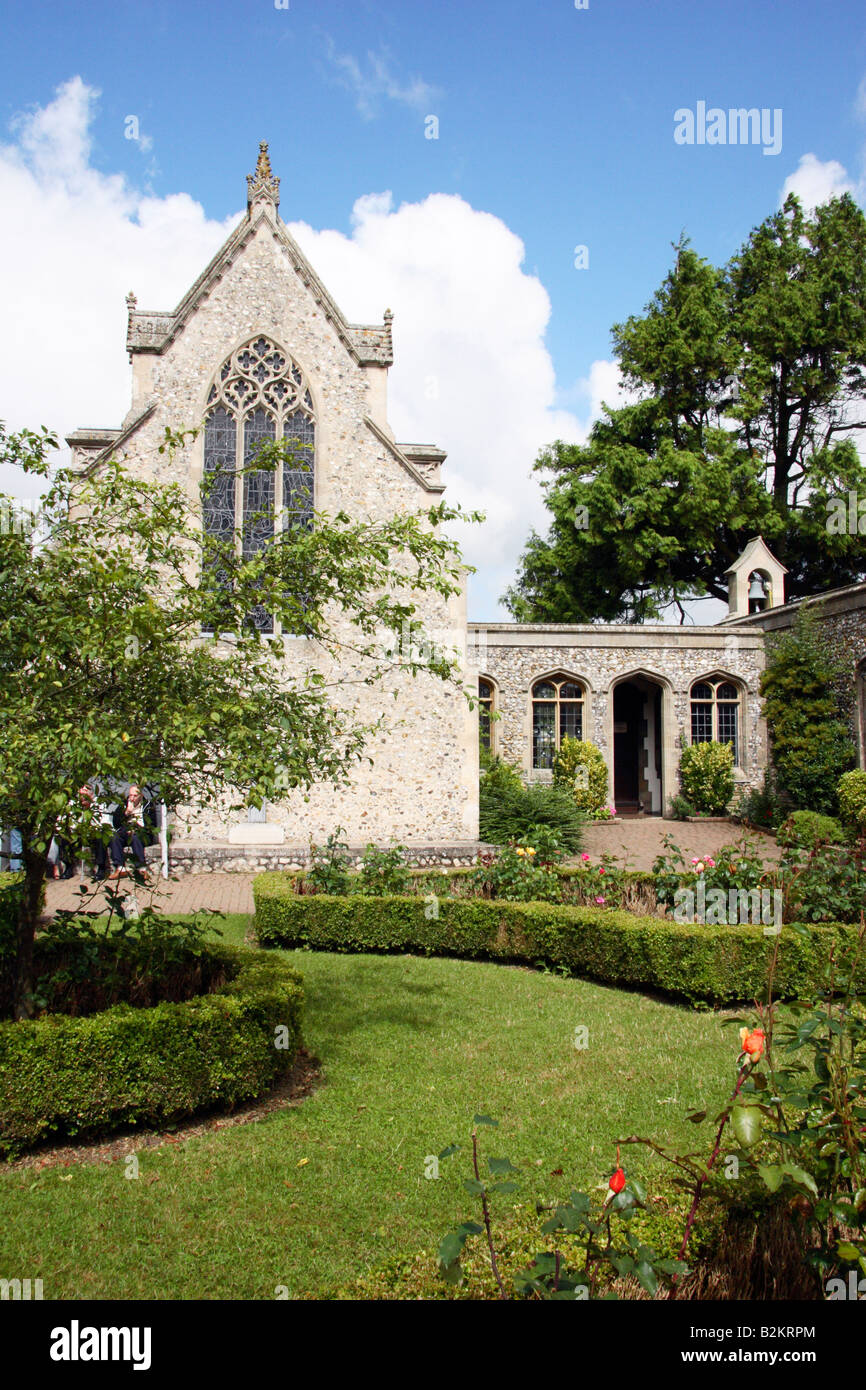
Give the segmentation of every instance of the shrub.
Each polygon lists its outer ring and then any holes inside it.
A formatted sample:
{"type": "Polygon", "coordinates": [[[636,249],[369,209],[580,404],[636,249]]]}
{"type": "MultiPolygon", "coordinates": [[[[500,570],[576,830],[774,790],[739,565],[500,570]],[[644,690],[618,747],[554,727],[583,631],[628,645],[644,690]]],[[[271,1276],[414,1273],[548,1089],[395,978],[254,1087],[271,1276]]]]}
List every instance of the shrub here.
{"type": "Polygon", "coordinates": [[[732,818],[743,824],[760,828],[775,830],[790,811],[789,799],[778,792],[771,769],[767,768],[764,773],[762,788],[752,788],[742,793],[731,810],[732,818]]]}
{"type": "Polygon", "coordinates": [[[4,872],[0,874],[0,962],[13,951],[19,912],[20,899],[23,891],[23,878],[19,873],[4,872]]]}
{"type": "Polygon", "coordinates": [[[0,1153],[13,1154],[56,1133],[69,1136],[107,1131],[129,1125],[164,1125],[214,1105],[227,1106],[264,1093],[291,1064],[300,1045],[303,1003],[302,977],[277,956],[219,946],[209,948],[215,962],[230,978],[216,991],[179,1004],[162,1003],[153,1008],[136,1009],[123,1004],[87,1017],[48,1016],[37,1020],[0,1023],[0,1153]]]}
{"type": "MultiPolygon", "coordinates": [[[[149,1007],[164,1000],[178,1001],[211,988],[214,959],[207,950],[206,934],[214,930],[214,912],[202,912],[189,919],[174,920],[146,907],[135,920],[117,915],[118,890],[109,888],[106,894],[110,911],[106,919],[104,903],[101,911],[58,911],[36,938],[33,963],[34,985],[32,999],[35,1011],[78,1015],[100,1011],[120,1002],[149,1007]]],[[[0,1018],[13,1016],[14,972],[8,955],[0,958],[0,1018]]]]}
{"type": "Polygon", "coordinates": [[[494,787],[504,788],[519,789],[524,785],[520,770],[497,755],[492,755],[486,750],[482,749],[481,766],[481,777],[482,783],[486,783],[488,790],[492,791],[494,787]]]}
{"type": "Polygon", "coordinates": [[[839,815],[846,826],[859,833],[866,833],[866,770],[852,770],[843,774],[839,781],[837,791],[838,797],[839,815]]]}
{"type": "Polygon", "coordinates": [[[528,842],[538,827],[545,826],[558,833],[564,848],[571,853],[580,851],[584,819],[570,792],[561,786],[546,784],[525,785],[517,779],[516,784],[506,777],[498,777],[491,782],[491,773],[482,776],[480,787],[479,829],[481,841],[502,846],[512,841],[520,843],[528,842]]]}
{"type": "Polygon", "coordinates": [[[310,846],[311,867],[306,876],[306,884],[311,891],[331,894],[342,894],[348,892],[350,879],[348,868],[350,860],[347,845],[343,839],[344,830],[338,825],[335,830],[328,836],[324,847],[320,847],[311,841],[310,846]]]}
{"type": "Polygon", "coordinates": [[[792,630],[772,639],[767,667],[761,676],[760,690],[764,700],[763,712],[771,735],[771,753],[780,791],[788,796],[794,807],[805,807],[828,815],[837,811],[837,787],[840,775],[852,765],[854,754],[845,718],[844,703],[840,691],[845,680],[844,661],[832,652],[818,628],[815,616],[801,611],[792,630]]]}
{"type": "Polygon", "coordinates": [[[554,784],[569,789],[578,808],[593,818],[597,813],[606,811],[608,795],[608,775],[603,756],[598,748],[589,741],[574,739],[566,735],[554,757],[553,770],[554,784]]]}
{"type": "Polygon", "coordinates": [[[686,821],[691,817],[695,815],[695,809],[691,802],[683,795],[679,794],[669,798],[669,809],[672,817],[677,820],[682,821],[686,821]]]}
{"type": "Polygon", "coordinates": [[[813,922],[836,921],[859,922],[866,900],[866,840],[861,840],[852,846],[837,847],[821,843],[808,850],[795,846],[788,849],[779,869],[779,880],[786,895],[786,916],[813,922]]]}
{"type": "MultiPolygon", "coordinates": [[[[548,965],[573,975],[719,1005],[754,999],[760,992],[777,938],[765,936],[761,926],[684,923],[589,907],[447,898],[437,899],[433,914],[430,903],[416,897],[369,899],[295,895],[279,873],[263,873],[254,880],[256,928],[261,945],[355,952],[406,952],[548,965]]],[[[776,989],[780,997],[795,997],[812,988],[839,942],[854,940],[854,928],[837,925],[782,928],[776,989]]],[[[866,982],[866,961],[859,967],[866,982]]]]}
{"type": "Polygon", "coordinates": [[[359,875],[352,888],[365,894],[389,895],[409,892],[410,872],[404,857],[404,846],[395,845],[387,849],[380,849],[371,843],[366,846],[361,863],[359,875]]]}
{"type": "Polygon", "coordinates": [[[822,842],[838,843],[844,838],[841,825],[835,818],[812,811],[803,810],[792,812],[777,830],[777,840],[782,845],[798,845],[811,848],[822,842]]]}
{"type": "Polygon", "coordinates": [[[680,773],[683,795],[695,808],[697,814],[723,815],[733,795],[734,786],[733,769],[733,749],[731,745],[711,742],[686,745],[681,752],[680,773]]]}
{"type": "Polygon", "coordinates": [[[473,889],[484,897],[512,901],[558,901],[560,896],[560,881],[549,861],[545,862],[534,846],[512,845],[507,846],[497,855],[484,855],[470,877],[470,883],[473,889]]]}

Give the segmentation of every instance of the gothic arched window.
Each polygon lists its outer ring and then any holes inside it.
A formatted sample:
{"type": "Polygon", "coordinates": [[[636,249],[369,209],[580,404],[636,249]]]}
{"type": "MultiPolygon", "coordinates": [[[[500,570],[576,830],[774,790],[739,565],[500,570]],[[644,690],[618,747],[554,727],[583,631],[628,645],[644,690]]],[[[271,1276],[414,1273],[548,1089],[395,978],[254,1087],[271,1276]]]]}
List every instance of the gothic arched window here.
{"type": "Polygon", "coordinates": [[[733,744],[734,765],[739,766],[739,714],[740,692],[732,682],[714,678],[696,683],[691,687],[691,742],[697,743],[714,741],[733,744]]]}
{"type": "MultiPolygon", "coordinates": [[[[206,534],[218,542],[230,545],[240,522],[240,552],[247,561],[282,529],[312,525],[315,470],[315,415],[309,388],[301,368],[270,340],[260,334],[233,352],[223,363],[208,396],[204,444],[203,528],[206,534]],[[254,468],[256,454],[264,443],[284,439],[293,455],[275,470],[254,468]]],[[[273,617],[258,605],[251,618],[263,632],[274,632],[273,617]]]]}
{"type": "Polygon", "coordinates": [[[555,754],[565,736],[580,740],[582,736],[584,688],[563,674],[557,674],[535,683],[532,688],[532,768],[537,769],[552,769],[555,754]]]}

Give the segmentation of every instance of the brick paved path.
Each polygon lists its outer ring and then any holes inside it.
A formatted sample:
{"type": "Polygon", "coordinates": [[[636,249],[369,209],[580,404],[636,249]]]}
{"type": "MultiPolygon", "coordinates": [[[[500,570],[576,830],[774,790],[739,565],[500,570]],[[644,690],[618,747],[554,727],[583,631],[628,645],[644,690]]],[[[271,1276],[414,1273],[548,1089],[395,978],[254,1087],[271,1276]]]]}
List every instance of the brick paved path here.
{"type": "MultiPolygon", "coordinates": [[[[201,908],[218,909],[227,913],[253,913],[252,873],[205,873],[197,875],[184,875],[173,881],[155,877],[150,888],[135,887],[136,897],[140,908],[151,905],[163,913],[190,914],[201,908]]],[[[72,910],[80,900],[78,876],[69,880],[49,881],[46,886],[46,911],[49,915],[59,908],[72,910]]],[[[105,885],[93,885],[88,881],[88,893],[85,904],[88,911],[97,911],[104,902],[101,892],[91,901],[94,888],[101,889],[105,885]]],[[[120,880],[124,892],[131,892],[129,880],[120,880]]]]}
{"type": "MultiPolygon", "coordinates": [[[[755,832],[744,832],[742,827],[727,823],[700,824],[670,821],[655,817],[636,817],[614,822],[601,822],[588,826],[584,833],[584,848],[595,859],[606,851],[628,861],[628,868],[650,871],[654,859],[662,849],[662,838],[669,833],[687,858],[704,854],[715,856],[723,844],[740,842],[744,836],[754,844],[764,859],[776,860],[780,855],[774,838],[755,832]]],[[[139,906],[152,905],[165,913],[189,914],[201,908],[218,909],[227,913],[253,913],[252,873],[211,872],[185,875],[173,881],[156,878],[149,889],[136,889],[139,906]]],[[[47,883],[46,910],[49,914],[59,908],[72,909],[80,899],[77,878],[47,883]]],[[[86,904],[91,911],[97,910],[101,904],[99,898],[86,904]]]]}
{"type": "Polygon", "coordinates": [[[614,822],[600,822],[587,826],[584,832],[584,850],[594,858],[608,851],[621,859],[627,856],[629,869],[651,871],[654,859],[664,848],[662,840],[668,834],[679,847],[687,859],[707,854],[715,858],[719,849],[726,844],[739,843],[745,838],[765,860],[778,860],[780,852],[774,837],[745,829],[741,826],[726,822],[710,822],[706,824],[673,821],[648,816],[622,819],[614,822]]]}

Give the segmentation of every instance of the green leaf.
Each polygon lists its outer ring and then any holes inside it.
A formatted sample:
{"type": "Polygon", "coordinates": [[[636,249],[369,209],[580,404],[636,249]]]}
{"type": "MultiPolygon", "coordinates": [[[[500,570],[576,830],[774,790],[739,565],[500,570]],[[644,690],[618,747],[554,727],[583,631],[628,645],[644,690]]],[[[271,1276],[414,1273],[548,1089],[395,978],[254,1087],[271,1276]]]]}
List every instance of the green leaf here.
{"type": "Polygon", "coordinates": [[[772,1165],[758,1165],[758,1171],[770,1192],[777,1192],[786,1178],[800,1187],[805,1187],[816,1199],[819,1195],[815,1179],[807,1171],[796,1165],[787,1163],[772,1165]]]}
{"type": "Polygon", "coordinates": [[[776,1192],[781,1185],[784,1175],[781,1165],[758,1165],[758,1171],[765,1184],[770,1192],[776,1192]]]}
{"type": "Polygon", "coordinates": [[[512,1172],[519,1173],[520,1169],[511,1163],[510,1159],[506,1158],[487,1158],[488,1166],[491,1174],[502,1174],[512,1172]]]}
{"type": "Polygon", "coordinates": [[[743,1148],[749,1148],[760,1140],[762,1127],[760,1110],[754,1106],[736,1105],[732,1111],[731,1120],[733,1131],[738,1141],[743,1148]]]}
{"type": "Polygon", "coordinates": [[[473,1119],[473,1123],[475,1126],[482,1125],[486,1125],[494,1127],[498,1127],[499,1123],[497,1120],[493,1119],[488,1116],[480,1114],[476,1114],[473,1119]]]}
{"type": "Polygon", "coordinates": [[[641,1285],[647,1293],[652,1296],[656,1293],[658,1286],[658,1280],[654,1269],[648,1262],[642,1261],[635,1266],[634,1273],[641,1285]]]}
{"type": "Polygon", "coordinates": [[[838,1243],[836,1248],[838,1256],[845,1261],[854,1263],[859,1262],[861,1257],[860,1252],[851,1242],[843,1241],[838,1243]]]}

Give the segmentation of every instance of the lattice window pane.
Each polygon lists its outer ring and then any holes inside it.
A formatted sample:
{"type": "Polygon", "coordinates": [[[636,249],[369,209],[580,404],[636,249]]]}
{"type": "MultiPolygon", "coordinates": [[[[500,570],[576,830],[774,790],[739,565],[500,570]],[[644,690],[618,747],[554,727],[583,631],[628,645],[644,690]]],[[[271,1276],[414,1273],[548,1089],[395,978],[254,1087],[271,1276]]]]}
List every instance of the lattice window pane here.
{"type": "Polygon", "coordinates": [[[479,737],[481,746],[489,751],[492,751],[492,727],[489,703],[483,702],[479,706],[479,737]]]}
{"type": "MultiPolygon", "coordinates": [[[[244,474],[242,552],[245,562],[251,559],[274,537],[275,472],[271,469],[258,469],[251,467],[261,446],[275,439],[276,431],[275,421],[260,407],[248,417],[244,424],[244,469],[251,469],[244,474]]],[[[251,614],[251,620],[262,632],[274,632],[273,617],[258,603],[251,614]]]]}
{"type": "Polygon", "coordinates": [[[566,736],[578,740],[582,738],[582,704],[576,702],[564,701],[560,705],[559,723],[560,743],[566,736]]]}
{"type": "Polygon", "coordinates": [[[478,683],[479,699],[479,737],[481,746],[492,752],[492,724],[491,715],[493,708],[494,688],[491,682],[480,678],[478,683]]]}
{"type": "Polygon", "coordinates": [[[297,526],[309,527],[312,523],[314,499],[315,422],[300,411],[296,411],[284,422],[283,437],[293,456],[291,463],[287,460],[284,465],[283,482],[284,527],[297,526]]]}
{"type": "Polygon", "coordinates": [[[718,742],[723,743],[733,743],[734,764],[739,766],[738,732],[738,705],[733,703],[720,703],[718,707],[718,742]]]}
{"type": "Polygon", "coordinates": [[[556,746],[556,707],[555,703],[537,702],[533,705],[533,767],[539,769],[552,769],[556,746]]]}
{"type": "Polygon", "coordinates": [[[205,427],[204,454],[204,477],[202,489],[202,522],[204,533],[214,542],[209,547],[205,561],[221,587],[228,588],[231,581],[225,561],[221,561],[221,554],[228,558],[234,551],[235,515],[236,423],[230,412],[220,405],[208,416],[205,427]]]}
{"type": "Polygon", "coordinates": [[[712,742],[713,736],[712,703],[699,702],[693,701],[691,707],[691,723],[692,743],[712,742]]]}
{"type": "Polygon", "coordinates": [[[556,698],[556,688],[551,682],[538,682],[533,689],[533,697],[537,699],[551,700],[556,698]]]}

